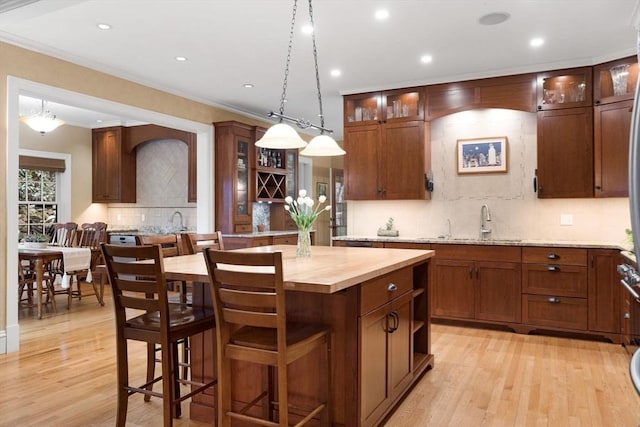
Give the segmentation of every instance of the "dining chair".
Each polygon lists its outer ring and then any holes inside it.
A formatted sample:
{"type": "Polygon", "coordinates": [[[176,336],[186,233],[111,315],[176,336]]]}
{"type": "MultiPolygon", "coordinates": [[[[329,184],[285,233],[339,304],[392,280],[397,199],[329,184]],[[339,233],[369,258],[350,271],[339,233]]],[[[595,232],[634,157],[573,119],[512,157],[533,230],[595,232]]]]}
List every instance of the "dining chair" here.
{"type": "MultiPolygon", "coordinates": [[[[35,269],[32,263],[24,264],[28,262],[18,259],[18,278],[19,296],[18,298],[19,306],[30,308],[34,306],[33,301],[34,291],[37,292],[36,275],[35,269]]],[[[51,304],[54,311],[57,311],[56,302],[54,296],[53,281],[46,278],[43,284],[42,292],[43,296],[46,295],[45,304],[51,304]]]]}
{"type": "Polygon", "coordinates": [[[82,299],[81,281],[86,281],[91,283],[95,295],[100,305],[104,306],[104,302],[103,298],[105,281],[102,276],[103,270],[96,267],[103,264],[102,255],[100,243],[106,242],[107,236],[106,228],[107,224],[103,222],[96,222],[94,223],[85,223],[80,226],[77,242],[77,246],[90,249],[91,253],[90,265],[88,270],[79,271],[71,273],[76,277],[78,288],[78,298],[82,299]]]}
{"type": "MultiPolygon", "coordinates": [[[[69,222],[65,223],[56,223],[52,225],[51,239],[50,246],[71,247],[77,246],[79,237],[78,228],[78,224],[74,222],[69,222]]],[[[69,286],[66,288],[54,285],[54,295],[67,295],[67,309],[70,309],[73,298],[81,299],[81,287],[76,272],[67,272],[69,279],[69,286]],[[74,290],[74,280],[76,285],[74,290]]],[[[51,261],[45,268],[47,274],[52,282],[56,281],[58,275],[61,279],[65,273],[64,262],[62,258],[51,261]]]]}
{"type": "Polygon", "coordinates": [[[115,313],[117,360],[117,385],[118,389],[117,410],[117,426],[125,426],[129,396],[136,393],[144,393],[146,401],[153,396],[163,398],[163,426],[172,426],[173,418],[181,415],[180,402],[215,385],[216,381],[202,383],[180,379],[178,375],[178,349],[177,342],[190,336],[208,331],[216,327],[212,309],[169,303],[167,285],[164,273],[162,250],[160,244],[136,246],[101,243],[101,247],[113,292],[113,301],[115,313]],[[139,386],[130,385],[128,362],[128,340],[147,342],[147,363],[154,363],[156,345],[160,345],[162,356],[162,375],[156,378],[148,379],[146,383],[139,386]],[[184,396],[180,396],[180,384],[191,384],[191,391],[184,396]],[[152,391],[153,384],[162,380],[162,393],[152,391]],[[130,262],[131,257],[139,262],[130,262]]]}
{"type": "Polygon", "coordinates": [[[182,235],[185,242],[186,254],[193,254],[202,252],[204,248],[208,248],[224,250],[224,245],[221,231],[217,231],[212,233],[185,233],[182,235]]]}
{"type": "Polygon", "coordinates": [[[204,255],[209,274],[216,321],[217,367],[218,379],[218,427],[230,427],[232,419],[267,426],[288,426],[291,418],[288,391],[288,365],[317,349],[324,347],[326,385],[319,384],[318,389],[326,388],[324,400],[313,408],[297,409],[297,416],[301,417],[296,426],[304,425],[317,416],[321,417],[321,425],[330,425],[329,391],[331,387],[330,350],[330,330],[322,324],[288,322],[286,316],[285,297],[281,252],[254,253],[216,250],[206,248],[204,255]],[[232,364],[234,360],[268,365],[268,388],[242,409],[236,409],[232,403],[232,383],[233,379],[232,364]],[[262,401],[269,420],[247,414],[249,410],[262,401]],[[277,387],[272,386],[277,378],[277,387]]]}

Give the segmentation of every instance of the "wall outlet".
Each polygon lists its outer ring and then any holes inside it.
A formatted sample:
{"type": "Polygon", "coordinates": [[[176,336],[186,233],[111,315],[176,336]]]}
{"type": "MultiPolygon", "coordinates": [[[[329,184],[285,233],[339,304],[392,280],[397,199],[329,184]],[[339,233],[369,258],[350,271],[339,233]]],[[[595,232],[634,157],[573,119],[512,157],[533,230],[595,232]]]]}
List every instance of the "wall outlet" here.
{"type": "Polygon", "coordinates": [[[120,221],[121,219],[121,214],[117,214],[117,221],[120,221]]]}
{"type": "Polygon", "coordinates": [[[141,214],[141,222],[145,222],[146,218],[146,215],[145,214],[141,214]]]}
{"type": "Polygon", "coordinates": [[[563,226],[572,226],[573,224],[573,215],[571,214],[561,214],[560,217],[560,225],[563,226]]]}

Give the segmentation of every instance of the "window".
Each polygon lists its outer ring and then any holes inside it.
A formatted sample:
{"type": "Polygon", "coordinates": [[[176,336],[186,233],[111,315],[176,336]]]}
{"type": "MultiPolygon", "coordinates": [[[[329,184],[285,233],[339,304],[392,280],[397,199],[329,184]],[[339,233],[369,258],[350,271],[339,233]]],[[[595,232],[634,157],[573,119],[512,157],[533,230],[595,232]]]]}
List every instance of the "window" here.
{"type": "Polygon", "coordinates": [[[48,226],[58,221],[58,181],[57,172],[53,171],[20,168],[18,179],[18,215],[19,235],[38,233],[45,233],[48,226]]]}

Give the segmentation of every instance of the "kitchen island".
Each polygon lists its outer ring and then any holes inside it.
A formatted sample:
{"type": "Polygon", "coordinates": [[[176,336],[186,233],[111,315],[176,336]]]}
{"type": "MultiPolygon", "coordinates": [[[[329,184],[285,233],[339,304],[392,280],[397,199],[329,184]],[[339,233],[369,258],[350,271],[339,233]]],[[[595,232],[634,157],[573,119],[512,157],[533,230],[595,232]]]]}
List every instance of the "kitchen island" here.
{"type": "MultiPolygon", "coordinates": [[[[323,323],[332,327],[331,384],[331,419],[335,426],[377,426],[426,370],[433,367],[434,358],[430,351],[430,319],[428,297],[429,259],[435,254],[430,250],[344,248],[313,246],[311,258],[300,259],[295,257],[295,246],[278,245],[245,249],[241,251],[282,251],[284,283],[287,290],[287,315],[292,320],[323,323]]],[[[322,354],[312,354],[298,361],[289,369],[291,403],[301,405],[322,394],[324,384],[318,368],[322,354]]],[[[252,400],[267,385],[264,368],[254,364],[237,363],[234,369],[234,404],[239,406],[252,400]]],[[[192,374],[195,380],[215,377],[215,339],[212,333],[191,341],[192,374]]],[[[167,279],[209,282],[202,254],[164,259],[167,279]]],[[[211,394],[192,398],[190,414],[193,419],[210,422],[215,416],[215,397],[211,394]]],[[[193,304],[211,305],[209,286],[194,286],[193,304]]]]}

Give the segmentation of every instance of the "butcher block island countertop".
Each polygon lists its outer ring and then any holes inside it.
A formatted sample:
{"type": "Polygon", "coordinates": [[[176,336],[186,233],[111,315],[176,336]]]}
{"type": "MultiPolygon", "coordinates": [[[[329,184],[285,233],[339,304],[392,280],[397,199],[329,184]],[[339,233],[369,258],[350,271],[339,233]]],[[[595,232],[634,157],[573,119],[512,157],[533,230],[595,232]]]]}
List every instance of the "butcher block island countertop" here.
{"type": "MultiPolygon", "coordinates": [[[[331,418],[334,426],[375,426],[380,424],[423,373],[434,365],[434,357],[430,351],[430,319],[428,297],[429,260],[435,254],[432,250],[333,247],[313,246],[311,258],[295,258],[296,247],[291,245],[275,245],[237,250],[251,252],[278,251],[283,252],[283,273],[287,296],[287,317],[293,321],[316,322],[332,326],[331,372],[331,418]]],[[[312,354],[298,361],[289,368],[291,404],[304,406],[311,399],[323,395],[322,388],[326,386],[318,366],[322,366],[322,354],[312,354]]],[[[241,406],[251,401],[259,394],[266,380],[266,368],[254,364],[238,363],[234,375],[234,405],[241,406]]],[[[165,258],[164,265],[167,278],[200,282],[209,282],[203,254],[165,258]]],[[[210,334],[191,341],[194,380],[215,378],[215,338],[210,334]]],[[[201,421],[211,421],[215,415],[215,395],[193,396],[190,409],[191,418],[201,421]]],[[[211,306],[209,286],[193,286],[193,304],[211,306]]]]}

